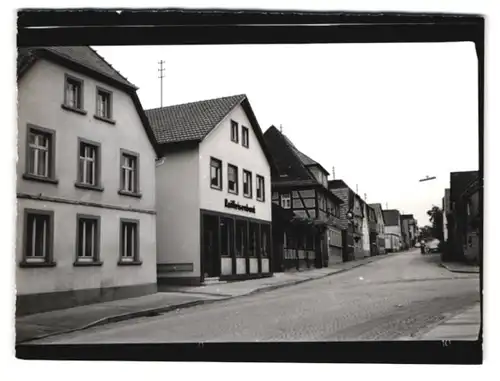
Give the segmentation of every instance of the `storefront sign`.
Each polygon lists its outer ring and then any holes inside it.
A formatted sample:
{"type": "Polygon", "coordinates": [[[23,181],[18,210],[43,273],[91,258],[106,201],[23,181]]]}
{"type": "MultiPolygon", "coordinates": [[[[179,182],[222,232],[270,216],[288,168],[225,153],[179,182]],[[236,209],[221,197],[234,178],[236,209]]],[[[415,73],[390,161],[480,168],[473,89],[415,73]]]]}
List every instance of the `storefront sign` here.
{"type": "Polygon", "coordinates": [[[233,209],[240,210],[252,213],[255,213],[255,207],[251,207],[247,205],[242,205],[238,203],[233,200],[229,201],[228,199],[225,199],[225,207],[233,209]]]}

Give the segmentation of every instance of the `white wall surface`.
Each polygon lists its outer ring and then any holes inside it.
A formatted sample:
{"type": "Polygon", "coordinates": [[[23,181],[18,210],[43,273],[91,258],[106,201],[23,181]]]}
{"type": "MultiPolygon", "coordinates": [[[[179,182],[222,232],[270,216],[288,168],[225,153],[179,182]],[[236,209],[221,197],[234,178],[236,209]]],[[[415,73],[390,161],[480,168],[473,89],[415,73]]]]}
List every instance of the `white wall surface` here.
{"type": "Polygon", "coordinates": [[[17,192],[37,194],[42,193],[49,196],[117,205],[125,205],[137,208],[155,209],[155,153],[148,138],[132,100],[128,94],[105,84],[47,61],[40,60],[22,77],[18,84],[18,131],[17,192]],[[26,168],[26,136],[28,123],[55,130],[56,161],[55,174],[59,182],[58,186],[25,180],[21,177],[26,168]],[[91,191],[75,188],[74,184],[77,179],[78,149],[78,137],[101,143],[101,182],[104,192],[91,191]],[[120,148],[140,153],[140,189],[143,198],[135,198],[119,195],[120,179],[120,148]],[[87,111],[87,115],[82,115],[60,108],[64,101],[65,73],[83,80],[83,108],[87,111]],[[112,91],[112,116],[116,123],[112,125],[95,119],[96,85],[112,91]]]}
{"type": "MultiPolygon", "coordinates": [[[[18,81],[18,124],[17,147],[18,159],[16,164],[17,182],[17,192],[45,196],[74,201],[83,201],[149,210],[155,210],[155,181],[154,170],[155,154],[130,96],[124,92],[45,60],[40,60],[18,81]],[[26,170],[27,123],[55,130],[55,176],[59,181],[58,185],[24,180],[22,176],[26,170]],[[101,143],[101,184],[103,192],[76,188],[78,155],[78,137],[101,143]],[[120,179],[120,147],[140,154],[139,167],[141,199],[119,195],[120,179]],[[83,80],[83,108],[88,112],[85,116],[60,108],[64,101],[65,73],[83,80]],[[112,116],[117,124],[111,125],[95,119],[96,85],[112,91],[112,116]]],[[[54,210],[54,256],[58,266],[50,268],[16,268],[16,286],[19,294],[64,291],[76,289],[111,287],[150,283],[156,282],[156,239],[155,216],[130,212],[124,212],[102,208],[77,206],[33,200],[18,199],[17,211],[16,260],[21,261],[23,246],[24,208],[54,210]],[[104,263],[101,267],[74,267],[76,238],[76,213],[101,216],[101,257],[104,263]],[[144,263],[140,266],[117,266],[119,251],[119,217],[140,219],[140,255],[144,263]]]]}
{"type": "Polygon", "coordinates": [[[159,264],[176,263],[194,263],[194,272],[178,272],[168,273],[171,277],[194,276],[200,276],[200,217],[198,191],[199,187],[198,180],[198,148],[190,150],[166,154],[164,163],[156,167],[157,209],[157,255],[159,264]]]}
{"type": "Polygon", "coordinates": [[[22,260],[24,245],[23,238],[24,208],[34,209],[49,210],[54,212],[54,246],[53,255],[56,267],[30,268],[21,268],[16,265],[16,288],[18,294],[27,294],[98,288],[138,285],[156,283],[155,216],[100,208],[68,205],[57,203],[43,203],[39,201],[22,199],[18,200],[17,209],[16,264],[22,260]],[[102,266],[77,267],[73,266],[76,256],[76,213],[100,216],[100,259],[103,263],[102,266]],[[120,218],[139,219],[139,256],[143,263],[136,266],[118,266],[119,255],[120,218]]]}
{"type": "Polygon", "coordinates": [[[202,142],[199,147],[199,184],[200,208],[230,214],[270,221],[272,220],[271,211],[271,190],[270,167],[265,155],[242,107],[238,105],[202,142]],[[222,173],[223,183],[222,191],[210,188],[210,156],[222,161],[223,165],[222,173]],[[227,177],[227,167],[228,163],[238,167],[239,193],[235,195],[228,192],[227,177]],[[252,172],[252,199],[243,197],[243,168],[252,172]],[[242,205],[255,206],[256,214],[227,208],[223,204],[226,198],[237,202],[242,205]],[[263,176],[265,180],[265,202],[256,201],[256,174],[263,176]],[[230,141],[230,133],[231,119],[239,123],[239,144],[230,141]],[[245,148],[241,143],[241,125],[249,128],[249,148],[245,148]]]}

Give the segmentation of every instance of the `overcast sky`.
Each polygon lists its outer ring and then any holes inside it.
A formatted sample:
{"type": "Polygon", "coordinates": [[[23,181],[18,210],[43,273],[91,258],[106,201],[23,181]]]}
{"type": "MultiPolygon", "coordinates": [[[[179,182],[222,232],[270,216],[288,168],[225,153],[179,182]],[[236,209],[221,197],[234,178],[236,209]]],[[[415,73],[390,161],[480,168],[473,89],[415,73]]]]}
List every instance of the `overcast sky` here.
{"type": "Polygon", "coordinates": [[[330,172],[335,166],[335,177],[345,181],[362,196],[366,193],[368,203],[378,203],[417,217],[420,227],[429,222],[425,212],[434,204],[440,206],[451,171],[478,170],[477,61],[473,43],[366,44],[257,45],[219,46],[141,46],[93,47],[138,88],[144,109],[160,107],[159,60],[165,60],[163,106],[245,93],[264,132],[270,125],[283,126],[283,131],[299,149],[320,163],[330,172]],[[437,176],[437,180],[418,183],[426,175],[437,176]]]}

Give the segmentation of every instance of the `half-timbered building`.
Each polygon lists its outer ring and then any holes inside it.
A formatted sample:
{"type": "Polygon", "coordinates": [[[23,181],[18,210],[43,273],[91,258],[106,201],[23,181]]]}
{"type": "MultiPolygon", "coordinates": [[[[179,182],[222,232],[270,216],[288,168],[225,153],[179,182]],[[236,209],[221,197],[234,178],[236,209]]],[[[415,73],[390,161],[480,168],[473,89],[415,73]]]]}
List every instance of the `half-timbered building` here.
{"type": "Polygon", "coordinates": [[[331,192],[341,199],[343,202],[340,209],[340,225],[344,233],[344,261],[364,258],[365,254],[363,247],[363,225],[364,213],[363,202],[360,196],[356,193],[341,179],[333,179],[328,182],[328,186],[331,192]]]}
{"type": "Polygon", "coordinates": [[[276,127],[272,126],[264,133],[264,138],[273,158],[277,172],[272,178],[272,202],[286,210],[290,210],[294,213],[294,217],[284,232],[283,262],[285,268],[306,266],[325,267],[333,263],[343,262],[342,247],[342,236],[339,217],[342,201],[328,190],[328,179],[329,173],[318,163],[303,153],[281,132],[276,127]]]}

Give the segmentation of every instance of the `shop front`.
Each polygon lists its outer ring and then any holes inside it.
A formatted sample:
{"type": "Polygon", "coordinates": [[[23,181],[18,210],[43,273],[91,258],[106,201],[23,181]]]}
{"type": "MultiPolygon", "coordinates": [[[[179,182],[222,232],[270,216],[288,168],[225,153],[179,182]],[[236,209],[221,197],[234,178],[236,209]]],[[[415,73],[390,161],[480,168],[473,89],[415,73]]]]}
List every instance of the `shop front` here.
{"type": "Polygon", "coordinates": [[[234,215],[204,210],[200,214],[201,224],[201,267],[202,281],[211,278],[217,277],[221,280],[249,279],[268,276],[272,276],[272,236],[271,222],[234,215]]]}

